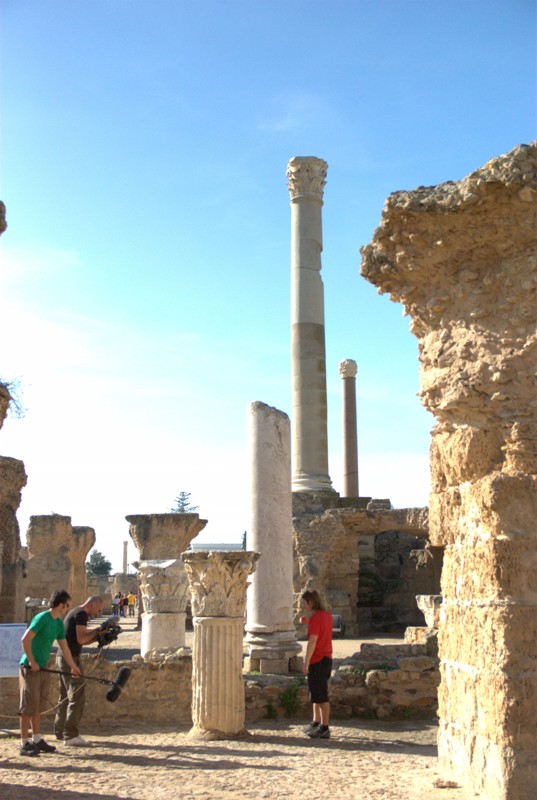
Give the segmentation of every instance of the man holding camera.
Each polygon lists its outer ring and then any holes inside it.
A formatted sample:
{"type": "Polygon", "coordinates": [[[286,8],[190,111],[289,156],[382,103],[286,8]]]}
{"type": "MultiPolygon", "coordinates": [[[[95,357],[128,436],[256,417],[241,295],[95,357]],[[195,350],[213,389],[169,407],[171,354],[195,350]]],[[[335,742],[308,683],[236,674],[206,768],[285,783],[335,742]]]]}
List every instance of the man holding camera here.
{"type": "MultiPolygon", "coordinates": [[[[60,696],[54,724],[56,739],[61,740],[68,746],[85,746],[89,744],[79,733],[79,727],[85,703],[85,679],[81,677],[75,677],[67,672],[67,666],[62,652],[58,649],[56,664],[56,669],[65,674],[60,674],[60,696]]],[[[86,600],[83,604],[72,609],[65,618],[64,623],[66,640],[76,665],[80,667],[80,658],[82,647],[94,642],[100,642],[103,627],[87,630],[88,621],[101,615],[104,603],[100,596],[93,595],[86,600]]]]}

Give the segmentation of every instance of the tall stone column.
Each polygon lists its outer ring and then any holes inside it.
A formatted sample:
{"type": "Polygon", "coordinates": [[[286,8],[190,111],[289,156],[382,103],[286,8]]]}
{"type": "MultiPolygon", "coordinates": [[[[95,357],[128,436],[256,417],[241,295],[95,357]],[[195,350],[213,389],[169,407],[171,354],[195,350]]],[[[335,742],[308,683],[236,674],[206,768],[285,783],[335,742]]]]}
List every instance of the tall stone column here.
{"type": "Polygon", "coordinates": [[[321,274],[323,188],[326,182],[327,164],[324,160],[313,157],[294,157],[289,161],[287,169],[288,184],[291,200],[292,225],[291,234],[291,309],[293,450],[292,487],[294,491],[308,492],[333,491],[328,469],[326,369],[324,316],[324,294],[321,274]]]}
{"type": "Polygon", "coordinates": [[[223,738],[240,735],[244,730],[245,712],[244,685],[242,675],[242,650],[247,581],[249,574],[254,571],[259,554],[247,551],[221,551],[217,552],[189,551],[182,554],[191,589],[194,631],[192,687],[193,691],[192,708],[193,728],[190,732],[192,736],[206,738],[223,738]]]}
{"type": "Polygon", "coordinates": [[[287,414],[260,402],[253,402],[248,409],[248,434],[250,449],[251,481],[250,522],[247,538],[248,548],[262,555],[247,592],[247,610],[246,639],[249,655],[249,668],[265,673],[288,673],[290,669],[289,659],[302,650],[297,640],[293,619],[293,540],[290,447],[290,424],[287,414]]]}
{"type": "Polygon", "coordinates": [[[140,575],[140,590],[142,595],[144,611],[142,619],[141,654],[146,659],[152,650],[164,651],[173,651],[185,646],[185,632],[186,608],[189,597],[189,586],[183,562],[178,558],[168,560],[149,560],[138,562],[138,568],[140,575]]]}
{"type": "Polygon", "coordinates": [[[343,497],[359,497],[358,467],[358,447],[356,401],[356,385],[357,365],[355,360],[347,359],[339,363],[339,370],[343,385],[343,466],[343,497]]]}
{"type": "Polygon", "coordinates": [[[485,800],[516,800],[537,797],[537,554],[537,141],[492,160],[461,181],[392,194],[386,202],[382,223],[375,233],[372,244],[363,249],[362,275],[404,305],[419,343],[421,401],[437,418],[431,448],[430,542],[445,548],[441,585],[443,600],[438,632],[442,679],[439,694],[439,753],[441,768],[485,800]]]}

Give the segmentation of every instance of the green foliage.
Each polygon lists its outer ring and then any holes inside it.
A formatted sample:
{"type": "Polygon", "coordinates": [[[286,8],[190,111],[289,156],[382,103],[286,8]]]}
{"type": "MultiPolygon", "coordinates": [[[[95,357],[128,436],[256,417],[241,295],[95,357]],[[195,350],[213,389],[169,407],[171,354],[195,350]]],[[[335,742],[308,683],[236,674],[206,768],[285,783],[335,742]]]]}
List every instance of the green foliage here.
{"type": "Polygon", "coordinates": [[[190,504],[191,492],[181,491],[175,499],[175,506],[171,510],[172,513],[193,513],[198,510],[199,506],[194,506],[190,504]]]}
{"type": "Polygon", "coordinates": [[[109,576],[112,571],[112,564],[104,555],[97,550],[93,550],[90,555],[86,563],[86,570],[88,577],[97,576],[109,576]]]}
{"type": "Polygon", "coordinates": [[[19,379],[7,380],[1,377],[0,378],[0,387],[4,387],[7,391],[10,397],[9,406],[9,412],[12,417],[19,419],[25,415],[26,409],[22,401],[22,393],[21,384],[19,379]]]}
{"type": "Polygon", "coordinates": [[[276,709],[270,701],[269,701],[266,707],[265,718],[266,719],[272,720],[277,719],[278,715],[276,709]]]}
{"type": "Polygon", "coordinates": [[[301,702],[299,695],[299,691],[304,681],[294,680],[286,689],[279,693],[278,698],[281,705],[284,709],[285,716],[290,717],[294,716],[300,708],[301,702]]]}

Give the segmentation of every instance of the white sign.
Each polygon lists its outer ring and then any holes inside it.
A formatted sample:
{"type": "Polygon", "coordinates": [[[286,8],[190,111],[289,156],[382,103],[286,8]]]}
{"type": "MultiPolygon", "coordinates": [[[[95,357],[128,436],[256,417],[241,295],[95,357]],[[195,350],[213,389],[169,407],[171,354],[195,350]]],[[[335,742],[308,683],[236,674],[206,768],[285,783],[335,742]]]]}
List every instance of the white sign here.
{"type": "Polygon", "coordinates": [[[23,653],[21,639],[27,628],[27,624],[18,623],[13,624],[0,624],[0,678],[5,677],[17,677],[19,674],[19,663],[23,653]]]}

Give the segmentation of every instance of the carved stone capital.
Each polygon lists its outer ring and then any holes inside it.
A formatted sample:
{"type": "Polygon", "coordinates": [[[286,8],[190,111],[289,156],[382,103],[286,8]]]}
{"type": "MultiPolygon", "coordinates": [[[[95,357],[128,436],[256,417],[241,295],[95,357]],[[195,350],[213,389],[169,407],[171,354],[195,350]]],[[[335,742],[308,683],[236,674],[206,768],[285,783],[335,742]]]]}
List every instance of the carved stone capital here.
{"type": "Polygon", "coordinates": [[[350,359],[342,361],[339,365],[339,373],[342,378],[355,378],[357,374],[358,370],[356,361],[350,359]]]}
{"type": "Polygon", "coordinates": [[[198,513],[177,513],[173,512],[161,514],[127,515],[126,520],[130,523],[129,533],[137,549],[141,560],[147,560],[179,558],[181,553],[186,549],[192,540],[207,525],[207,520],[200,519],[198,513]]]}
{"type": "Polygon", "coordinates": [[[324,160],[314,157],[293,157],[288,163],[287,170],[288,186],[292,202],[306,197],[310,199],[315,199],[322,203],[323,193],[324,187],[326,183],[326,177],[328,165],[324,160]]]}
{"type": "Polygon", "coordinates": [[[143,599],[144,611],[150,613],[180,613],[185,611],[188,599],[189,587],[184,566],[180,559],[171,559],[169,560],[148,560],[139,562],[138,567],[140,575],[140,587],[143,599]]]}
{"type": "Polygon", "coordinates": [[[248,551],[187,551],[181,555],[185,565],[192,596],[192,612],[194,616],[243,617],[245,613],[247,578],[255,569],[255,565],[260,553],[248,551]]]}

